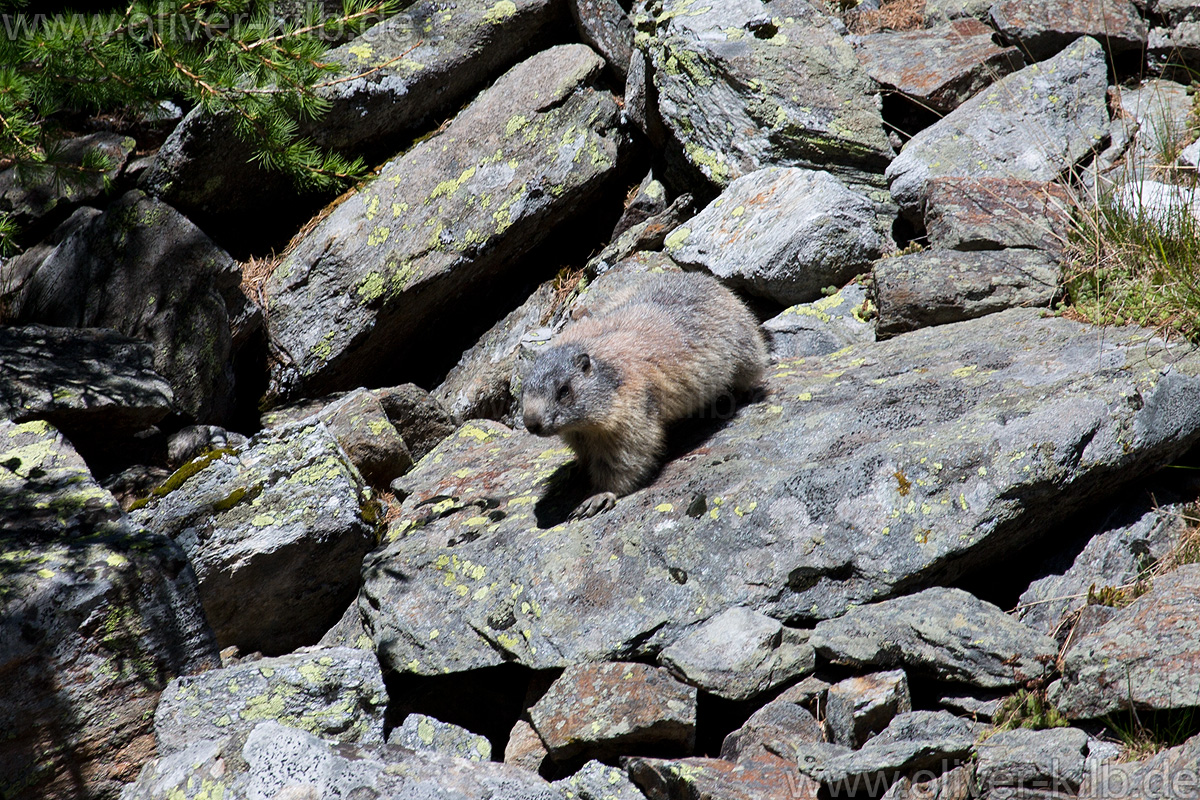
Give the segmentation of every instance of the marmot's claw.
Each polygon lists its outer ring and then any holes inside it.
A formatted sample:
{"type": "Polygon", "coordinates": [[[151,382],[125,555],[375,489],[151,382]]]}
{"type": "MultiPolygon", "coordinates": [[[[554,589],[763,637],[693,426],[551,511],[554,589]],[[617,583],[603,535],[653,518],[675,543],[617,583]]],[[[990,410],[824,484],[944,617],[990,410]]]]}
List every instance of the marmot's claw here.
{"type": "Polygon", "coordinates": [[[592,496],[579,505],[570,515],[572,519],[582,519],[591,517],[610,510],[616,506],[616,495],[612,492],[603,492],[592,496]]]}

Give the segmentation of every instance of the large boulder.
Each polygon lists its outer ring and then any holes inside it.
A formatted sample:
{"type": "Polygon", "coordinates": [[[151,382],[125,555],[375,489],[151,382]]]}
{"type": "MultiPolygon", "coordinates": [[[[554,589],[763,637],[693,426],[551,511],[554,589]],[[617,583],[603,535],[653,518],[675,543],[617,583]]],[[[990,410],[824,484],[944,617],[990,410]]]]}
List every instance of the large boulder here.
{"type": "Polygon", "coordinates": [[[26,281],[12,311],[15,321],[65,327],[107,327],[154,344],[154,368],[171,383],[178,408],[200,422],[223,422],[233,409],[234,376],[231,361],[233,346],[230,312],[241,276],[237,263],[192,223],[170,207],[135,190],[122,196],[101,214],[77,220],[68,236],[46,254],[26,281]]]}
{"type": "Polygon", "coordinates": [[[320,422],[302,422],[258,434],[242,450],[218,450],[185,464],[133,514],[141,525],[179,541],[195,568],[205,609],[222,647],[235,645],[242,651],[278,655],[315,642],[340,618],[356,592],[362,558],[374,544],[377,508],[361,476],[327,428],[320,422]]]}
{"type": "Polygon", "coordinates": [[[1097,41],[1084,36],[1051,59],[1002,78],[911,139],[887,169],[892,195],[907,217],[922,226],[929,181],[937,177],[995,177],[1048,182],[1061,176],[1098,148],[1108,133],[1107,86],[1107,64],[1103,50],[1097,41]]]}
{"type": "Polygon", "coordinates": [[[122,783],[133,779],[142,763],[156,752],[151,720],[161,692],[172,678],[218,665],[216,641],[200,607],[195,576],[182,550],[173,541],[134,525],[111,496],[94,481],[83,462],[52,426],[42,420],[19,424],[0,419],[0,661],[0,731],[0,796],[57,799],[85,797],[115,798],[122,783]]]}
{"type": "Polygon", "coordinates": [[[588,493],[565,446],[486,422],[467,423],[399,481],[406,497],[382,547],[367,558],[359,607],[387,668],[433,676],[515,661],[540,670],[590,660],[651,658],[703,621],[738,605],[790,622],[834,617],[854,606],[953,579],[1036,540],[1048,548],[1062,532],[1056,523],[1187,450],[1200,434],[1200,355],[1184,343],[1167,344],[1137,327],[1104,330],[1102,358],[1097,358],[1098,331],[1088,325],[1016,309],[982,320],[931,328],[883,342],[852,346],[832,355],[781,362],[768,375],[764,400],[743,407],[730,419],[694,422],[680,429],[658,478],[599,517],[569,522],[567,515],[588,493]]]}
{"type": "Polygon", "coordinates": [[[616,173],[619,143],[618,108],[611,93],[592,88],[604,62],[585,45],[564,45],[547,50],[515,67],[469,105],[442,131],[387,164],[358,193],[339,205],[300,242],[273,274],[266,285],[270,336],[281,357],[272,370],[272,390],[279,395],[330,391],[378,381],[379,364],[392,364],[426,336],[425,327],[468,293],[478,297],[556,226],[588,205],[616,173]]]}
{"type": "Polygon", "coordinates": [[[648,74],[657,93],[657,112],[673,153],[694,172],[721,188],[740,176],[768,166],[794,166],[830,170],[853,183],[880,185],[878,177],[892,156],[872,84],[832,21],[803,0],[737,0],[700,6],[688,0],[666,0],[635,20],[640,30],[636,43],[646,55],[648,74]]]}

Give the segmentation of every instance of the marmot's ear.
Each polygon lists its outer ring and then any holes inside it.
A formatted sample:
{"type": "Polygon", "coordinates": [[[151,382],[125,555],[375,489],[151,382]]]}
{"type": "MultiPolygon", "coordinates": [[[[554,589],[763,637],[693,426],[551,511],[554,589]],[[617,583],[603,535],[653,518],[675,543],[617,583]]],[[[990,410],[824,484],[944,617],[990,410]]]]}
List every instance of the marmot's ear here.
{"type": "Polygon", "coordinates": [[[585,374],[589,372],[591,367],[590,358],[587,353],[580,353],[574,359],[576,367],[585,374]]]}

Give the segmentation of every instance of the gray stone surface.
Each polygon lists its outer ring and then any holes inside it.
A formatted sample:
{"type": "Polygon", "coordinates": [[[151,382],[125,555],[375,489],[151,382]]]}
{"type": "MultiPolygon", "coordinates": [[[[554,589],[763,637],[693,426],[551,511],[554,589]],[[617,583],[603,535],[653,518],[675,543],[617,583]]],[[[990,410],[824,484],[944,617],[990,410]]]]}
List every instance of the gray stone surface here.
{"type": "Polygon", "coordinates": [[[987,19],[994,0],[926,0],[925,9],[925,20],[927,26],[938,24],[949,20],[966,18],[971,17],[982,20],[987,19]]]}
{"type": "Polygon", "coordinates": [[[99,214],[83,222],[51,250],[26,282],[13,310],[15,321],[67,327],[107,327],[154,344],[154,369],[171,383],[178,408],[200,422],[222,422],[231,411],[234,385],[231,363],[233,344],[226,295],[236,293],[241,274],[235,262],[187,219],[163,203],[132,190],[99,214]]]}
{"type": "Polygon", "coordinates": [[[153,370],[153,346],[107,329],[73,329],[31,325],[0,328],[0,416],[19,422],[40,418],[66,430],[97,429],[109,432],[130,432],[144,429],[161,420],[173,407],[171,386],[153,370]]]}
{"type": "Polygon", "coordinates": [[[374,653],[340,647],[311,649],[275,658],[264,658],[173,680],[165,689],[154,716],[154,729],[160,758],[183,750],[195,742],[248,732],[265,718],[306,731],[332,742],[383,744],[383,713],[388,698],[374,653]]]}
{"type": "Polygon", "coordinates": [[[389,419],[400,433],[414,461],[422,458],[442,440],[457,428],[459,421],[449,409],[423,389],[411,383],[375,390],[375,393],[389,419]]]}
{"type": "Polygon", "coordinates": [[[631,758],[626,761],[626,770],[648,798],[671,800],[690,800],[694,798],[710,798],[717,800],[817,800],[819,787],[817,783],[797,770],[796,766],[776,757],[735,764],[721,759],[695,757],[672,761],[649,758],[631,758]]]}
{"type": "Polygon", "coordinates": [[[278,655],[317,642],[350,603],[358,586],[360,561],[376,540],[369,495],[359,473],[346,459],[341,448],[323,424],[297,423],[254,436],[244,449],[231,453],[218,451],[182,468],[132,516],[139,524],[179,541],[196,570],[205,611],[222,647],[236,645],[243,651],[278,655]]]}
{"type": "Polygon", "coordinates": [[[739,0],[699,7],[688,0],[668,0],[635,18],[640,34],[636,44],[646,53],[649,73],[657,93],[657,105],[670,149],[692,169],[717,186],[766,166],[792,166],[838,170],[842,176],[880,186],[878,178],[892,154],[873,93],[874,87],[832,21],[801,0],[739,0]]]}
{"type": "Polygon", "coordinates": [[[404,441],[374,393],[365,389],[360,389],[322,409],[315,418],[322,422],[344,451],[349,459],[370,485],[381,488],[388,485],[412,466],[413,458],[404,441]]]}
{"type": "Polygon", "coordinates": [[[1078,795],[1081,800],[1188,800],[1197,796],[1196,765],[1200,760],[1200,736],[1194,736],[1182,745],[1164,750],[1153,756],[1139,761],[1127,762],[1109,761],[1094,771],[1090,771],[1078,795]]]}
{"type": "Polygon", "coordinates": [[[817,620],[844,614],[849,607],[950,579],[1037,540],[1046,548],[1063,536],[1059,522],[1189,449],[1200,433],[1200,358],[1183,342],[1167,346],[1139,328],[1094,328],[1020,309],[981,320],[932,328],[818,358],[780,362],[766,378],[765,397],[718,425],[697,421],[650,486],[619,500],[612,511],[589,521],[566,520],[587,489],[571,480],[567,448],[487,422],[467,423],[400,480],[407,498],[365,567],[361,603],[387,668],[422,674],[462,671],[511,661],[538,669],[609,658],[652,657],[701,621],[730,607],[745,606],[778,619],[817,620]]]}
{"type": "Polygon", "coordinates": [[[1054,257],[1040,250],[1011,248],[1004,250],[970,251],[931,250],[879,260],[874,267],[874,286],[877,311],[876,334],[883,337],[934,325],[941,325],[985,316],[1011,308],[1028,307],[1048,309],[1059,292],[1062,268],[1054,257]]]}
{"type": "Polygon", "coordinates": [[[830,173],[796,168],[766,168],[741,176],[701,212],[666,237],[666,252],[682,266],[709,271],[731,286],[786,304],[813,301],[824,287],[841,286],[894,246],[888,234],[877,226],[875,204],[867,197],[850,189],[830,173]]]}
{"type": "Polygon", "coordinates": [[[1024,67],[1024,61],[1017,48],[1000,46],[994,40],[994,29],[975,19],[966,17],[930,29],[901,32],[890,31],[858,37],[854,40],[855,52],[870,77],[884,89],[895,91],[940,114],[948,113],[995,80],[1024,67]]]}
{"type": "Polygon", "coordinates": [[[1040,659],[1053,659],[1058,650],[1053,640],[1031,630],[993,605],[962,591],[940,587],[852,609],[842,617],[818,623],[810,640],[820,655],[837,663],[853,666],[905,666],[910,672],[984,688],[1015,686],[1044,674],[1048,668],[1040,659]]]}
{"type": "Polygon", "coordinates": [[[631,781],[625,771],[593,760],[588,762],[573,775],[554,782],[553,786],[563,793],[564,800],[645,800],[645,797],[631,781]]]}
{"type": "Polygon", "coordinates": [[[1063,185],[1056,182],[1022,181],[1003,178],[932,178],[924,218],[931,247],[962,250],[991,250],[1007,248],[1031,248],[1043,250],[1058,259],[1067,242],[1072,223],[1071,215],[1075,204],[1063,185]]]}
{"type": "Polygon", "coordinates": [[[1200,565],[1185,565],[1155,579],[1153,589],[1094,632],[1081,638],[1065,655],[1062,661],[1062,679],[1052,687],[1050,698],[1068,718],[1093,718],[1130,707],[1144,709],[1177,709],[1194,707],[1200,697],[1200,643],[1195,634],[1195,621],[1200,610],[1200,565]]]}
{"type": "Polygon", "coordinates": [[[763,323],[762,328],[769,335],[771,356],[777,360],[829,354],[851,345],[875,341],[875,329],[869,318],[874,311],[873,303],[868,299],[867,290],[860,284],[849,284],[837,292],[810,303],[791,306],[763,323]]]}
{"type": "Polygon", "coordinates": [[[848,678],[830,687],[825,706],[825,722],[834,742],[858,749],[870,738],[886,728],[897,714],[913,711],[907,677],[902,669],[888,672],[876,673],[848,678]]]}
{"type": "Polygon", "coordinates": [[[659,663],[687,682],[717,696],[736,701],[752,698],[814,670],[815,654],[807,641],[808,633],[784,627],[780,622],[747,608],[731,608],[712,618],[659,654],[659,663]]]}
{"type": "Polygon", "coordinates": [[[122,800],[194,800],[216,796],[229,800],[312,800],[316,798],[368,796],[420,800],[563,800],[562,794],[534,774],[512,766],[488,762],[475,762],[435,753],[398,747],[330,743],[301,730],[265,720],[247,734],[196,743],[180,753],[148,762],[136,782],[123,789],[122,800]]]}
{"type": "Polygon", "coordinates": [[[337,390],[368,383],[378,360],[395,357],[424,339],[426,325],[463,299],[464,287],[479,296],[560,223],[583,211],[615,174],[621,135],[617,130],[617,106],[611,94],[591,87],[604,62],[584,45],[565,45],[546,50],[512,69],[456,116],[445,129],[383,166],[376,176],[308,233],[270,277],[265,292],[270,309],[269,332],[281,358],[272,370],[272,391],[279,396],[337,390]]]}
{"type": "Polygon", "coordinates": [[[490,761],[492,752],[490,742],[484,737],[472,733],[464,728],[421,714],[413,713],[408,715],[400,726],[392,731],[388,738],[388,744],[403,746],[415,750],[425,750],[474,761],[490,761]]]}
{"type": "Polygon", "coordinates": [[[674,680],[666,671],[641,664],[620,662],[569,666],[529,711],[531,723],[554,760],[565,761],[579,757],[602,758],[634,753],[649,748],[656,752],[690,753],[694,747],[697,691],[674,680]]]}
{"type": "Polygon", "coordinates": [[[167,538],[133,525],[110,494],[94,481],[82,459],[49,423],[0,421],[0,672],[0,731],[0,795],[68,800],[88,792],[112,798],[153,751],[152,715],[165,682],[176,676],[218,665],[217,645],[198,602],[196,579],[182,550],[167,538]]]}
{"type": "Polygon", "coordinates": [[[1097,150],[1108,131],[1107,91],[1107,65],[1102,47],[1093,39],[1084,36],[1049,61],[1027,67],[1001,79],[910,140],[886,170],[892,194],[906,216],[920,224],[923,219],[929,179],[937,177],[999,177],[1024,180],[1051,181],[1097,150]]]}
{"type": "Polygon", "coordinates": [[[1146,46],[1148,27],[1131,0],[1076,0],[1070,3],[1061,3],[1054,0],[999,0],[991,8],[990,15],[993,25],[1009,40],[1015,43],[1035,61],[1049,58],[1081,36],[1096,37],[1111,55],[1146,46]]]}
{"type": "Polygon", "coordinates": [[[981,742],[978,748],[978,760],[976,774],[980,787],[987,793],[1003,787],[1012,787],[1056,792],[1073,795],[1077,792],[1084,777],[1084,768],[1089,738],[1085,732],[1075,728],[1055,728],[1042,730],[1018,729],[998,732],[981,742]]]}
{"type": "Polygon", "coordinates": [[[962,766],[951,769],[932,779],[920,780],[926,775],[918,775],[917,781],[902,775],[884,794],[882,800],[973,800],[977,797],[973,769],[969,766],[962,766]]]}
{"type": "Polygon", "coordinates": [[[582,41],[589,45],[604,57],[609,67],[620,82],[624,83],[627,77],[628,66],[632,54],[635,31],[631,20],[617,0],[569,0],[566,4],[582,41]]]}
{"type": "Polygon", "coordinates": [[[789,751],[789,745],[783,743],[792,742],[791,749],[799,745],[824,742],[824,734],[821,724],[802,706],[784,699],[776,699],[763,706],[753,713],[741,727],[727,735],[722,744],[720,754],[722,758],[737,762],[743,762],[760,758],[765,755],[789,751]]]}

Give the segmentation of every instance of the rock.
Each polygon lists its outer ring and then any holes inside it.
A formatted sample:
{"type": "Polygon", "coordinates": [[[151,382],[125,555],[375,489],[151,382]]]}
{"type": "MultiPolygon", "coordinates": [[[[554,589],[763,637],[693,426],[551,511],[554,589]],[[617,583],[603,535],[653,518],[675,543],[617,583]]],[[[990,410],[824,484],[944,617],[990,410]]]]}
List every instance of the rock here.
{"type": "Polygon", "coordinates": [[[62,220],[75,207],[98,200],[107,192],[110,184],[121,172],[137,143],[129,137],[109,132],[98,132],[83,136],[64,138],[56,142],[57,152],[48,153],[48,162],[61,165],[62,172],[56,176],[51,168],[34,172],[27,177],[19,176],[16,166],[0,171],[0,211],[6,214],[25,235],[37,234],[52,219],[62,220]],[[99,157],[107,162],[101,171],[98,164],[84,164],[99,157]]]}
{"type": "MultiPolygon", "coordinates": [[[[337,69],[316,91],[329,106],[322,116],[299,122],[298,134],[320,146],[378,161],[394,155],[412,136],[438,124],[446,116],[454,113],[474,92],[508,68],[547,35],[560,16],[553,0],[459,0],[451,7],[434,0],[418,0],[400,13],[369,28],[355,39],[325,53],[322,59],[337,69]]],[[[141,185],[150,193],[161,197],[237,250],[261,248],[264,235],[285,241],[321,201],[313,193],[297,189],[285,175],[252,164],[253,149],[236,135],[231,115],[212,115],[198,108],[189,113],[164,144],[141,185]],[[246,214],[254,214],[260,225],[249,228],[242,223],[246,214]]]]}
{"type": "Polygon", "coordinates": [[[459,726],[444,722],[428,716],[414,713],[408,715],[400,726],[392,731],[388,739],[389,744],[399,745],[416,750],[425,750],[474,761],[490,761],[492,752],[491,744],[485,737],[479,736],[459,726]]]}
{"type": "Polygon", "coordinates": [[[271,371],[275,395],[324,392],[366,383],[381,361],[389,362],[429,334],[426,326],[461,300],[465,286],[478,295],[561,223],[585,208],[615,174],[621,137],[617,130],[617,106],[611,94],[590,87],[604,62],[583,45],[565,45],[548,50],[516,66],[455,117],[445,129],[383,166],[377,175],[305,236],[266,283],[270,333],[283,359],[271,371]]]}
{"type": "Polygon", "coordinates": [[[1096,37],[1110,54],[1144,48],[1147,41],[1147,27],[1133,3],[1128,0],[1088,0],[1067,5],[1048,0],[998,0],[990,12],[992,24],[1009,40],[1017,44],[1036,62],[1049,58],[1080,37],[1096,37]]]}
{"type": "Polygon", "coordinates": [[[827,285],[842,286],[892,247],[890,240],[876,225],[876,206],[869,198],[851,190],[830,173],[794,168],[766,168],[739,177],[712,203],[665,239],[666,252],[682,266],[709,271],[730,285],[785,304],[813,301],[827,285]]]}
{"type": "Polygon", "coordinates": [[[580,770],[570,777],[555,782],[551,785],[563,793],[564,800],[645,800],[644,796],[630,780],[625,771],[594,761],[589,761],[580,770]]]}
{"type": "Polygon", "coordinates": [[[618,501],[614,510],[592,520],[567,521],[588,488],[572,479],[566,447],[486,422],[468,422],[400,480],[406,497],[382,545],[368,557],[360,602],[387,669],[434,676],[514,661],[536,670],[607,659],[652,658],[705,619],[738,605],[796,623],[842,615],[849,607],[955,578],[1036,541],[1044,548],[1066,534],[1059,523],[1189,449],[1200,433],[1200,357],[1185,343],[1164,344],[1139,328],[1105,328],[1105,358],[1097,362],[1094,327],[1019,309],[981,320],[931,328],[824,357],[779,363],[766,377],[765,398],[715,426],[701,420],[672,440],[671,456],[651,485],[618,501]]]}
{"type": "Polygon", "coordinates": [[[782,699],[777,699],[768,703],[751,715],[742,726],[725,737],[720,752],[722,758],[730,761],[741,762],[759,759],[798,748],[806,744],[824,742],[823,728],[810,713],[798,704],[782,699]]]}
{"type": "Polygon", "coordinates": [[[856,54],[869,76],[884,89],[897,92],[940,114],[948,113],[982,89],[1005,75],[1023,68],[1024,62],[1017,47],[1000,47],[993,40],[994,30],[976,19],[966,17],[930,29],[902,32],[887,32],[862,36],[854,42],[856,54]]]}
{"type": "Polygon", "coordinates": [[[370,651],[373,655],[375,647],[374,643],[364,626],[361,613],[356,603],[351,603],[346,609],[342,616],[322,637],[318,646],[324,648],[344,647],[370,651]]]}
{"type": "Polygon", "coordinates": [[[641,32],[636,43],[645,52],[669,151],[712,184],[723,188],[736,178],[768,166],[793,166],[833,170],[851,182],[879,186],[878,176],[892,156],[872,84],[832,20],[800,0],[741,0],[696,8],[687,0],[667,0],[655,8],[656,16],[639,15],[634,19],[641,32]]]}
{"type": "Polygon", "coordinates": [[[950,20],[961,19],[970,17],[982,20],[988,19],[990,9],[995,0],[926,0],[925,9],[925,18],[926,26],[933,26],[950,20]]]}
{"type": "Polygon", "coordinates": [[[527,333],[542,326],[554,313],[561,301],[551,281],[541,285],[526,301],[499,321],[472,347],[466,351],[444,380],[432,393],[457,419],[493,419],[512,426],[519,425],[520,379],[520,344],[527,333]]]}
{"type": "Polygon", "coordinates": [[[1171,800],[1194,797],[1196,793],[1196,765],[1200,757],[1200,736],[1194,736],[1183,745],[1164,750],[1151,757],[1135,762],[1109,761],[1088,774],[1079,792],[1079,800],[1171,800]]]}
{"type": "Polygon", "coordinates": [[[968,692],[956,691],[942,695],[938,700],[939,705],[957,715],[976,721],[982,722],[993,721],[1003,702],[1009,695],[1002,690],[988,692],[984,691],[968,692]]]}
{"type": "Polygon", "coordinates": [[[1200,62],[1200,21],[1183,21],[1171,27],[1154,27],[1149,30],[1146,47],[1147,71],[1153,74],[1159,74],[1166,77],[1186,79],[1200,62]]]}
{"type": "Polygon", "coordinates": [[[731,608],[712,618],[659,654],[659,663],[681,679],[710,693],[728,700],[741,701],[760,695],[784,683],[812,671],[815,665],[815,654],[807,642],[808,634],[785,627],[776,620],[746,608],[731,608]]]}
{"type": "Polygon", "coordinates": [[[1122,498],[1067,569],[1060,574],[1053,574],[1033,582],[1021,596],[1018,615],[1023,623],[1043,633],[1054,636],[1065,616],[1084,607],[1090,587],[1121,586],[1132,583],[1158,559],[1164,556],[1177,539],[1181,529],[1180,506],[1172,504],[1162,506],[1148,497],[1139,497],[1136,501],[1122,498]]]}
{"type": "Polygon", "coordinates": [[[582,756],[600,758],[632,753],[649,747],[655,751],[689,753],[694,748],[697,691],[679,683],[662,670],[635,663],[603,663],[569,666],[529,711],[530,721],[554,760],[562,762],[582,756]]]}
{"type": "Polygon", "coordinates": [[[562,800],[562,795],[543,780],[519,768],[491,762],[475,762],[441,754],[390,746],[331,743],[301,730],[266,721],[258,723],[249,734],[196,743],[186,750],[148,763],[136,782],[125,789],[121,800],[166,800],[179,797],[195,798],[200,791],[229,800],[311,800],[328,797],[380,797],[418,800],[562,800]]]}
{"type": "Polygon", "coordinates": [[[981,317],[1011,308],[1024,307],[1049,308],[1059,291],[1062,269],[1054,258],[1042,251],[1013,248],[1007,250],[970,252],[931,250],[876,261],[874,272],[875,299],[878,311],[875,331],[880,338],[928,326],[939,325],[981,317]]]}
{"type": "Polygon", "coordinates": [[[274,656],[317,641],[341,615],[357,590],[361,560],[375,542],[373,509],[359,473],[347,460],[336,440],[322,424],[296,424],[258,434],[239,452],[218,451],[185,465],[132,516],[139,524],[177,540],[188,554],[199,579],[201,600],[221,646],[236,645],[244,652],[258,651],[274,656]]]}
{"type": "Polygon", "coordinates": [[[123,510],[128,511],[137,500],[146,495],[154,488],[171,476],[171,470],[154,466],[134,465],[106,478],[100,484],[113,495],[123,510]]]}
{"type": "Polygon", "coordinates": [[[204,455],[214,450],[227,449],[242,449],[249,441],[244,435],[211,425],[185,426],[167,439],[167,462],[173,469],[177,469],[193,459],[204,455]]]}
{"type": "Polygon", "coordinates": [[[1075,796],[1084,777],[1084,766],[1089,738],[1087,734],[1077,728],[1057,728],[1042,730],[1018,729],[997,732],[982,742],[978,749],[979,759],[976,771],[978,783],[985,795],[1003,787],[1013,787],[1056,792],[1075,796]]]}
{"type": "Polygon", "coordinates": [[[758,760],[736,764],[721,759],[703,758],[690,758],[674,761],[649,758],[630,758],[624,763],[632,779],[650,800],[784,800],[817,800],[818,784],[779,758],[758,760]]]}
{"type": "Polygon", "coordinates": [[[1171,159],[1170,155],[1189,143],[1193,129],[1190,119],[1193,98],[1187,87],[1169,80],[1153,79],[1140,82],[1135,88],[1123,88],[1118,90],[1115,97],[1120,116],[1132,122],[1136,125],[1132,149],[1126,157],[1121,176],[1125,181],[1137,181],[1155,176],[1171,159]]]}
{"type": "Polygon", "coordinates": [[[629,61],[633,52],[634,28],[632,22],[617,0],[568,0],[567,4],[581,39],[602,55],[620,83],[626,82],[629,61]]]}
{"type": "Polygon", "coordinates": [[[1098,149],[1108,132],[1107,69],[1104,53],[1096,39],[1082,38],[1048,61],[1030,66],[1004,77],[963,104],[941,120],[913,137],[886,170],[893,198],[912,222],[922,224],[930,179],[938,177],[997,177],[1021,180],[1052,181],[1098,149]]]}
{"type": "Polygon", "coordinates": [[[826,706],[827,693],[831,684],[811,674],[796,684],[785,689],[776,699],[800,705],[811,710],[822,709],[826,706]]]}
{"type": "Polygon", "coordinates": [[[976,797],[973,770],[968,766],[954,768],[937,777],[927,780],[914,780],[902,775],[887,791],[883,796],[883,800],[972,800],[976,797]]]}
{"type": "Polygon", "coordinates": [[[64,241],[80,229],[86,229],[89,223],[103,212],[89,207],[83,207],[78,209],[39,242],[31,245],[18,255],[5,259],[0,259],[0,311],[8,324],[14,320],[25,285],[45,260],[64,241]]]}
{"type": "Polygon", "coordinates": [[[961,590],[938,587],[849,610],[844,616],[818,623],[810,641],[820,655],[837,663],[859,668],[865,666],[899,666],[944,681],[964,683],[985,689],[1021,685],[1024,681],[1044,675],[1058,650],[1054,641],[1029,629],[994,606],[961,590]]]}
{"type": "Polygon", "coordinates": [[[835,684],[828,690],[825,720],[834,742],[857,749],[873,736],[886,728],[896,715],[913,711],[907,678],[903,670],[852,677],[835,684]]]}
{"type": "Polygon", "coordinates": [[[669,234],[695,214],[694,199],[691,194],[683,194],[678,197],[662,212],[630,228],[619,235],[598,254],[589,260],[584,269],[584,275],[588,277],[601,276],[627,260],[659,260],[670,265],[668,269],[677,267],[668,257],[660,253],[669,234]]]}
{"type": "Polygon", "coordinates": [[[849,284],[836,293],[807,304],[794,305],[763,323],[762,328],[769,335],[771,355],[776,361],[832,353],[850,345],[875,341],[874,326],[864,318],[873,309],[865,288],[857,284],[849,284]]]}
{"type": "Polygon", "coordinates": [[[1056,259],[1060,258],[1070,229],[1073,201],[1062,184],[1053,182],[1023,181],[1001,178],[967,178],[947,177],[932,179],[929,184],[925,221],[929,242],[935,248],[963,250],[994,250],[1008,248],[1033,248],[1045,251],[1056,259]]]}
{"type": "Polygon", "coordinates": [[[1193,706],[1200,693],[1200,648],[1192,624],[1200,604],[1200,565],[1186,565],[1155,579],[1152,589],[1098,630],[1078,640],[1062,659],[1062,679],[1052,688],[1050,698],[1064,715],[1072,719],[1100,717],[1113,711],[1128,709],[1173,709],[1193,706]]]}
{"type": "Polygon", "coordinates": [[[414,461],[421,459],[442,440],[457,428],[459,421],[443,404],[415,384],[404,384],[399,386],[374,390],[388,418],[400,433],[411,454],[414,461]]]}
{"type": "Polygon", "coordinates": [[[384,410],[379,399],[371,391],[360,389],[322,409],[317,415],[345,452],[349,459],[371,486],[384,488],[412,466],[414,460],[403,439],[384,410]]]}
{"type": "Polygon", "coordinates": [[[316,648],[276,658],[264,658],[173,680],[164,691],[153,719],[160,758],[184,750],[196,741],[221,738],[240,732],[247,733],[265,718],[309,732],[331,742],[383,744],[383,713],[388,698],[374,653],[347,648],[316,648]]]}
{"type": "Polygon", "coordinates": [[[31,325],[0,328],[0,417],[22,422],[41,418],[66,431],[102,430],[106,433],[130,433],[151,427],[172,409],[173,397],[170,385],[153,370],[153,347],[108,329],[71,329],[31,325]]]}
{"type": "Polygon", "coordinates": [[[503,763],[516,766],[537,774],[549,758],[549,754],[544,744],[531,724],[526,720],[520,719],[514,725],[505,748],[503,763]]]}
{"type": "Polygon", "coordinates": [[[233,408],[232,339],[229,310],[223,295],[237,291],[240,273],[235,262],[187,219],[162,203],[131,190],[99,214],[78,225],[44,259],[27,280],[14,310],[14,321],[66,327],[107,327],[154,344],[154,369],[170,382],[178,408],[199,422],[221,424],[233,408]]]}
{"type": "Polygon", "coordinates": [[[195,576],[180,548],[168,539],[135,526],[91,476],[83,461],[51,425],[41,420],[21,424],[0,420],[0,611],[0,731],[0,793],[6,796],[48,798],[113,797],[154,751],[151,718],[163,687],[171,678],[218,665],[217,646],[198,602],[195,576]]]}
{"type": "Polygon", "coordinates": [[[623,214],[614,227],[613,237],[614,241],[620,234],[641,223],[664,212],[669,206],[666,187],[656,177],[652,170],[643,179],[632,196],[627,200],[623,214]]]}

